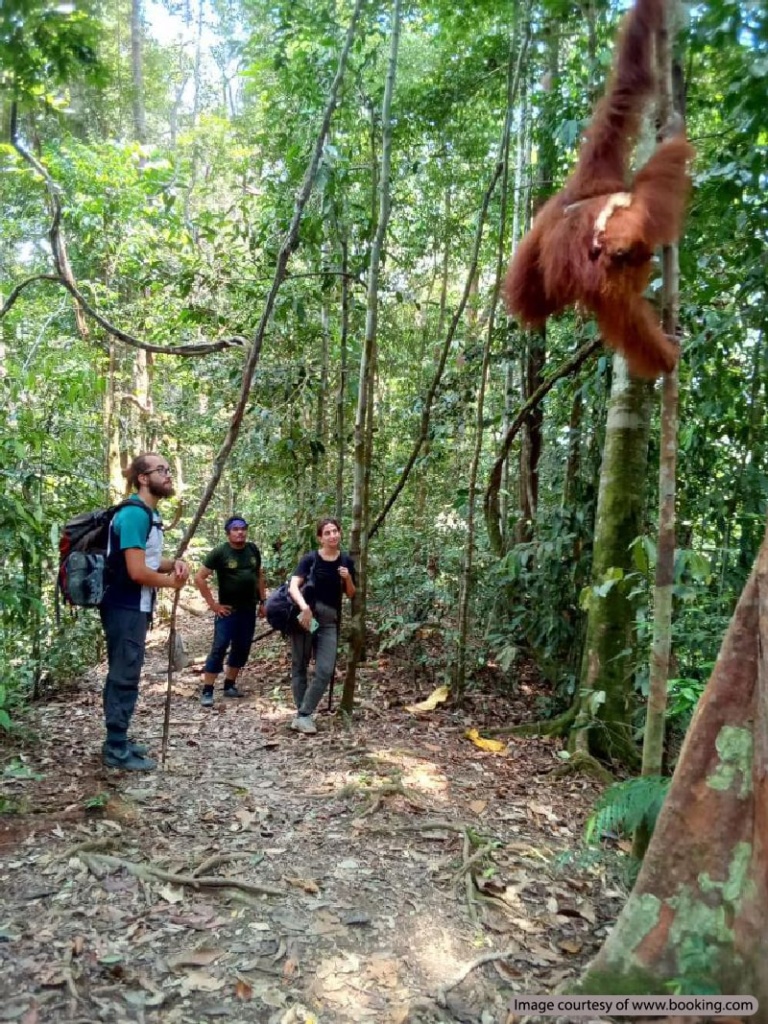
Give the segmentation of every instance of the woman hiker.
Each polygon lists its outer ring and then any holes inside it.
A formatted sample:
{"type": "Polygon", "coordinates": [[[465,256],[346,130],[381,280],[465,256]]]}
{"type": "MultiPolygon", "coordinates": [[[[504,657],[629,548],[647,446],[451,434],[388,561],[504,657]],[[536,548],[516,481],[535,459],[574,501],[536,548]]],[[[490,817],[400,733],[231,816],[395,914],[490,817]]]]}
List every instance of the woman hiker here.
{"type": "Polygon", "coordinates": [[[319,543],[318,550],[302,556],[290,580],[290,595],[299,608],[298,618],[290,634],[292,663],[292,688],[297,714],[290,727],[300,733],[313,734],[317,732],[313,715],[329,684],[335,669],[342,602],[342,595],[352,598],[356,592],[354,560],[341,549],[341,528],[338,519],[327,517],[318,522],[316,533],[319,543]],[[308,667],[313,651],[315,658],[314,677],[308,683],[308,667]]]}

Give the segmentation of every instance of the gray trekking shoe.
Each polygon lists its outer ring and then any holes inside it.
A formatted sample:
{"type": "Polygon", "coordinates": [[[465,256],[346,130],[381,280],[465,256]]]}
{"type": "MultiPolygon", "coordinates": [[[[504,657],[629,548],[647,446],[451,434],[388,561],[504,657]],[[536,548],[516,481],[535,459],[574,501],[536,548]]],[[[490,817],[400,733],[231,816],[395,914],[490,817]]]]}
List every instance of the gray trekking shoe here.
{"type": "Polygon", "coordinates": [[[211,690],[204,690],[201,695],[200,702],[201,706],[206,707],[213,707],[214,703],[214,696],[212,688],[211,690]]]}
{"type": "Polygon", "coordinates": [[[103,749],[103,762],[109,767],[127,771],[150,771],[156,769],[157,763],[153,758],[136,755],[129,746],[123,749],[113,747],[105,745],[103,749]]]}
{"type": "Polygon", "coordinates": [[[297,715],[290,724],[290,728],[295,731],[309,735],[317,733],[317,729],[314,723],[312,716],[304,715],[297,715]]]}

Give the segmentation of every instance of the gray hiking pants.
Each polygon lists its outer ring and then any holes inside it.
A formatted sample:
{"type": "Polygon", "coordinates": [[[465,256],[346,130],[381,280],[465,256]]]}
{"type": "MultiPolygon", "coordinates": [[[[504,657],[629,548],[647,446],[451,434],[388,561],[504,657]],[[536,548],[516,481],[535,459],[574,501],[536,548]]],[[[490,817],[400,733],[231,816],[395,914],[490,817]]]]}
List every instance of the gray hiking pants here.
{"type": "Polygon", "coordinates": [[[335,667],[337,651],[338,629],[338,615],[336,609],[318,602],[313,615],[319,623],[319,628],[312,634],[297,624],[290,635],[292,663],[292,691],[298,714],[302,716],[308,716],[314,713],[331,680],[335,667]],[[308,667],[313,651],[315,659],[313,680],[308,684],[308,667]]]}
{"type": "Polygon", "coordinates": [[[108,745],[125,745],[129,726],[138,697],[139,681],[144,661],[149,616],[147,612],[103,605],[100,612],[106,640],[109,666],[103,692],[103,703],[108,745]]]}

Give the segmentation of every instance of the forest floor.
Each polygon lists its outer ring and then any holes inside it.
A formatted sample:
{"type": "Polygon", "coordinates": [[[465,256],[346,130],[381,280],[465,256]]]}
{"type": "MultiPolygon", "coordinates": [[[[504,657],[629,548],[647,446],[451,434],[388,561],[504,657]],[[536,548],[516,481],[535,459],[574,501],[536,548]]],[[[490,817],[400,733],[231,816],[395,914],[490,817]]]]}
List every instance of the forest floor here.
{"type": "MultiPolygon", "coordinates": [[[[465,733],[532,717],[536,696],[524,681],[510,697],[494,691],[491,679],[458,711],[441,704],[432,712],[414,714],[405,707],[427,697],[432,687],[414,674],[413,663],[393,652],[360,668],[358,708],[351,723],[323,712],[314,738],[293,733],[286,644],[274,635],[254,649],[242,682],[248,698],[201,709],[195,663],[175,676],[166,766],[146,775],[109,771],[100,760],[102,667],[93,670],[70,691],[31,710],[26,743],[3,755],[0,778],[0,1021],[38,1022],[209,1022],[430,1024],[441,1021],[507,1024],[510,995],[550,992],[574,978],[600,945],[627,895],[603,858],[584,856],[583,825],[602,787],[584,776],[559,776],[558,741],[514,738],[501,754],[480,750],[465,733]]],[[[167,672],[166,627],[153,630],[133,732],[159,755],[167,672]]],[[[210,621],[185,614],[181,629],[198,669],[211,635],[210,621]]]]}

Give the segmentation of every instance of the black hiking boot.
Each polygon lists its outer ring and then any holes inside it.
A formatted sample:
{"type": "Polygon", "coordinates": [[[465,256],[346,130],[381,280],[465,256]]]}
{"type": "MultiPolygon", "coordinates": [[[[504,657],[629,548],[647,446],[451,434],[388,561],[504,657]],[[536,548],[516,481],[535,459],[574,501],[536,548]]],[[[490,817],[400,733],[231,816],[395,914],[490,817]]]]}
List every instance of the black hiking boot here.
{"type": "MultiPolygon", "coordinates": [[[[145,758],[149,751],[149,747],[142,743],[133,740],[129,738],[127,742],[127,746],[129,751],[136,756],[141,758],[145,758]]],[[[105,740],[102,747],[102,754],[105,755],[107,751],[108,745],[105,740]]]]}
{"type": "Polygon", "coordinates": [[[136,755],[128,744],[125,748],[117,748],[105,744],[103,751],[103,760],[105,765],[109,767],[127,771],[150,771],[156,769],[157,763],[153,758],[136,755]]]}
{"type": "Polygon", "coordinates": [[[201,695],[200,702],[201,706],[208,708],[213,707],[214,703],[214,692],[212,687],[204,689],[201,695]]]}

